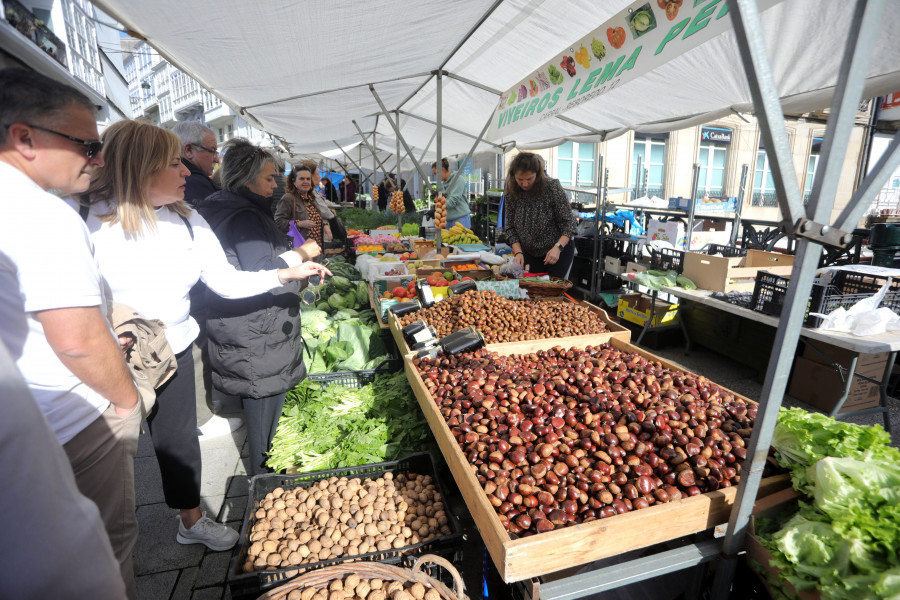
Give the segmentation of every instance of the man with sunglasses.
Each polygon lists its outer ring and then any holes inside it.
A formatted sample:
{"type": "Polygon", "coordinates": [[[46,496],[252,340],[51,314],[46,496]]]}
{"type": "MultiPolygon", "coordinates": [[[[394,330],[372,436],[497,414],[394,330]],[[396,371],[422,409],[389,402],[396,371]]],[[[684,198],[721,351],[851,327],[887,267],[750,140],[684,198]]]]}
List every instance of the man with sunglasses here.
{"type": "Polygon", "coordinates": [[[181,157],[183,163],[191,172],[186,179],[184,200],[193,207],[202,200],[221,189],[210,179],[214,171],[214,165],[221,161],[215,135],[210,128],[196,121],[178,122],[171,130],[180,138],[182,144],[181,157]]]}
{"type": "MultiPolygon", "coordinates": [[[[133,464],[142,413],[137,390],[106,316],[106,301],[89,237],[81,217],[58,196],[86,191],[92,171],[103,163],[93,107],[88,98],[76,90],[31,71],[8,69],[0,71],[0,275],[0,336],[67,457],[79,490],[97,505],[129,598],[136,596],[131,556],[138,529],[135,511],[133,464]]],[[[49,531],[53,524],[31,518],[32,533],[51,548],[67,531],[49,531]]],[[[18,457],[0,456],[0,463],[28,469],[42,450],[17,446],[18,457]]],[[[69,552],[70,569],[92,571],[80,561],[103,561],[92,546],[69,552]]],[[[46,489],[32,490],[35,495],[58,494],[58,486],[48,480],[46,489]]],[[[42,577],[17,571],[14,576],[42,577]]],[[[23,507],[33,503],[23,498],[23,507]]]]}

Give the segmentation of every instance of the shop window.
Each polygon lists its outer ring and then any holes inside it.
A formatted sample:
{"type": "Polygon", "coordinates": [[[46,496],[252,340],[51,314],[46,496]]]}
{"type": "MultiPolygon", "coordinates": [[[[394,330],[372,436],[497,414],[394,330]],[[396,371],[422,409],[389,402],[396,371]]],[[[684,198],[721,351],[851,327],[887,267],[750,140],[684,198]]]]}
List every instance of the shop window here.
{"type": "Polygon", "coordinates": [[[594,143],[588,144],[569,141],[557,147],[556,175],[562,185],[567,186],[592,186],[594,182],[594,170],[596,151],[596,147],[594,143]]]}
{"type": "Polygon", "coordinates": [[[653,196],[664,198],[663,184],[665,168],[666,142],[667,134],[660,134],[652,136],[635,135],[630,170],[630,182],[633,198],[642,195],[653,196]],[[646,169],[647,174],[646,187],[643,178],[643,173],[646,169]],[[641,173],[637,172],[639,159],[641,164],[641,173]]]}
{"type": "Polygon", "coordinates": [[[725,182],[726,164],[728,145],[723,143],[713,142],[702,142],[699,147],[698,158],[700,169],[697,194],[697,199],[705,196],[714,197],[723,197],[725,193],[725,182]]]}

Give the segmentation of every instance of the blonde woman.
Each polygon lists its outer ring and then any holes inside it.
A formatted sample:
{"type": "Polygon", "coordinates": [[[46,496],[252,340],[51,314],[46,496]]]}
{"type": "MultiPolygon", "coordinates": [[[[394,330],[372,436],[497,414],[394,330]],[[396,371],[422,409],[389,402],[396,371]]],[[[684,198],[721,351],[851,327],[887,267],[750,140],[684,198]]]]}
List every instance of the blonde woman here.
{"type": "Polygon", "coordinates": [[[104,282],[112,298],[166,324],[166,337],[177,357],[177,374],[157,390],[157,402],[147,420],[160,468],[166,503],[181,513],[176,540],[183,544],[201,543],[216,551],[231,549],[239,537],[235,531],[203,515],[200,508],[201,458],[197,433],[194,370],[190,347],[198,332],[198,325],[189,314],[189,289],[202,280],[214,295],[233,299],[259,295],[314,274],[325,275],[328,271],[316,263],[303,261],[303,255],[318,254],[318,248],[302,248],[303,254],[292,251],[282,254],[283,267],[259,271],[235,270],[206,221],[183,201],[185,179],[189,172],[180,159],[180,141],[173,133],[144,122],[122,120],[110,126],[102,135],[104,166],[97,169],[85,197],[90,207],[85,216],[104,282]]]}

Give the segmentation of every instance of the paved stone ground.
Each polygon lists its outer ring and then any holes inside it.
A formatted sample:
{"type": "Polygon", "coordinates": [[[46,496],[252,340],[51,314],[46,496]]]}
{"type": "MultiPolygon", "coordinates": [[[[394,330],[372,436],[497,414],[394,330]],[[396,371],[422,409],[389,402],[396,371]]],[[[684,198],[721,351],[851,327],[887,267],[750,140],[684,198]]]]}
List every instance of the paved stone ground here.
{"type": "MultiPolygon", "coordinates": [[[[227,571],[233,551],[213,552],[201,544],[181,545],[175,539],[178,526],[178,512],[166,506],[163,496],[159,469],[149,435],[141,434],[135,464],[135,477],[137,512],[140,529],[134,555],[135,571],[139,600],[207,600],[232,598],[227,583],[227,571]]],[[[209,439],[200,438],[203,463],[201,490],[201,508],[209,516],[239,531],[246,507],[249,483],[241,458],[246,456],[246,429],[242,427],[237,431],[209,439]]]]}

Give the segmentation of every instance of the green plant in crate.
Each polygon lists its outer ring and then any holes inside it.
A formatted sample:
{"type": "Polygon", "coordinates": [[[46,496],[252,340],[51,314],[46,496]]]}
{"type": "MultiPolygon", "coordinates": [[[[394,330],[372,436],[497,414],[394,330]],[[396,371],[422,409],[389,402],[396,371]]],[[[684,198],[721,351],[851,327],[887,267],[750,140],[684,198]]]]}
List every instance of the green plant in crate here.
{"type": "Polygon", "coordinates": [[[438,455],[430,430],[417,404],[404,372],[376,376],[374,382],[357,389],[331,384],[323,390],[318,382],[306,380],[288,392],[283,411],[272,445],[267,465],[279,472],[292,467],[308,472],[395,460],[410,453],[429,450],[438,455]]]}

